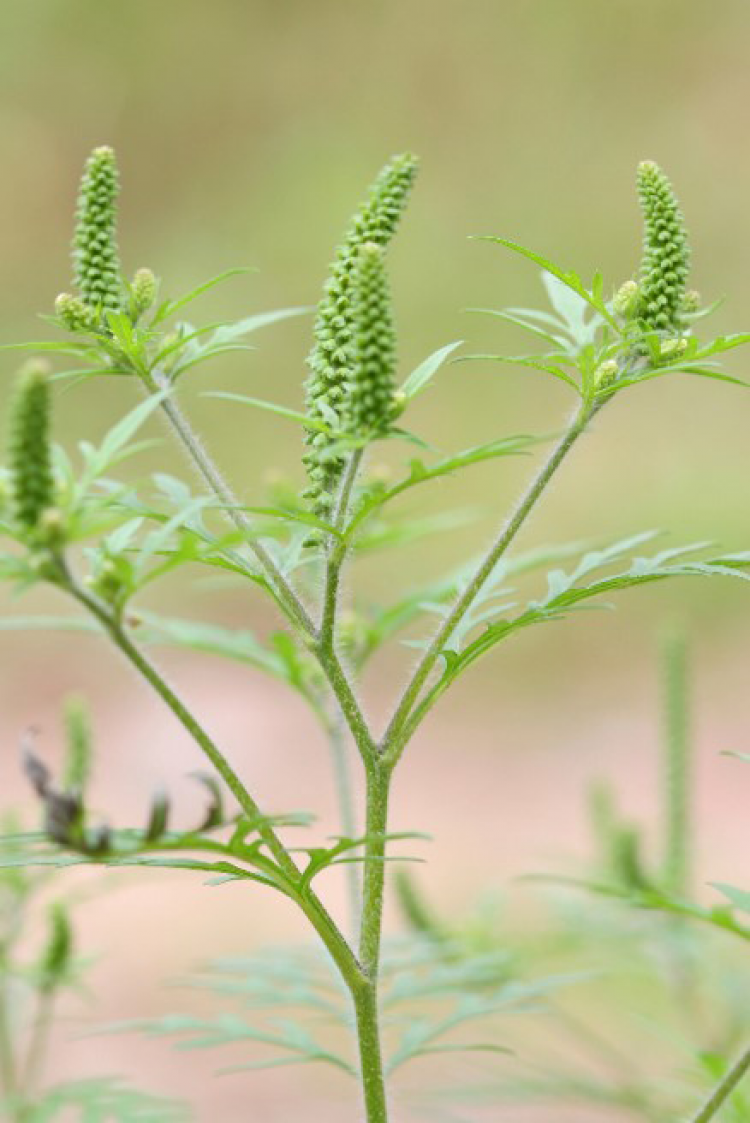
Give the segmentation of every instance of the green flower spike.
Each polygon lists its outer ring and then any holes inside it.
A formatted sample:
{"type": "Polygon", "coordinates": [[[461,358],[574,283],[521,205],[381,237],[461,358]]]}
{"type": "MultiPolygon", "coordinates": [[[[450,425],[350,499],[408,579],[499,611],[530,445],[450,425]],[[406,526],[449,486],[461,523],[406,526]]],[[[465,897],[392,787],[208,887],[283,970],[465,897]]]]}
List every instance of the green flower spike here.
{"type": "Polygon", "coordinates": [[[368,242],[361,249],[355,273],[354,292],[355,364],[348,396],[348,416],[345,420],[347,430],[356,435],[385,435],[394,415],[395,367],[395,338],[383,251],[376,243],[368,242]]]}
{"type": "MultiPolygon", "coordinates": [[[[310,418],[335,428],[348,420],[347,388],[352,384],[357,355],[354,320],[354,285],[362,246],[369,242],[384,250],[394,234],[415,177],[417,162],[411,154],[396,157],[383,169],[370,190],[368,198],[354,217],[343,242],[337,251],[318,311],[314,331],[314,345],[308,361],[310,373],[306,389],[307,412],[310,418]]],[[[343,467],[343,459],[325,455],[335,439],[317,431],[308,436],[308,451],[303,458],[310,482],[305,495],[316,514],[324,518],[330,513],[332,498],[343,467]]]]}
{"type": "Polygon", "coordinates": [[[683,328],[683,306],[690,254],[685,226],[678,202],[668,179],[653,161],[644,161],[638,167],[638,190],[644,218],[644,245],[640,273],[641,297],[639,315],[647,329],[678,334],[683,328]]]}
{"type": "Polygon", "coordinates": [[[21,371],[15,396],[10,409],[10,426],[9,437],[14,516],[21,528],[34,534],[40,530],[45,512],[54,505],[54,484],[51,465],[51,454],[49,436],[50,402],[48,379],[49,369],[45,363],[32,360],[21,371]]]}
{"type": "Polygon", "coordinates": [[[99,147],[93,151],[86,164],[78,198],[76,228],[73,246],[73,257],[75,284],[84,303],[96,310],[116,310],[120,308],[122,290],[120,265],[116,237],[118,177],[114,151],[108,147],[99,147]]]}

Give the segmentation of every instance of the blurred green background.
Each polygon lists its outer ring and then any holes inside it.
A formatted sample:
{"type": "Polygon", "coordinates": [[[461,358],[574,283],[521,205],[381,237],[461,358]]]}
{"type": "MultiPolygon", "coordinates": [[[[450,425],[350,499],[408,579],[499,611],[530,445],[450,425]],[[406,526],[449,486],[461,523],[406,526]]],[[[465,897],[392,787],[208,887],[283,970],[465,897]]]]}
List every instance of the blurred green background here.
{"type": "MultiPolygon", "coordinates": [[[[150,264],[172,296],[235,264],[259,268],[202,301],[202,321],[316,301],[334,246],[365,189],[390,154],[409,148],[422,158],[419,183],[391,256],[404,373],[441,344],[463,338],[469,351],[522,351],[527,342],[508,327],[466,314],[466,307],[535,304],[544,295],[534,266],[467,235],[490,232],[517,239],[589,278],[598,267],[612,287],[631,275],[640,255],[640,223],[633,181],[638,160],[653,158],[669,173],[681,199],[694,246],[693,283],[708,301],[727,293],[710,331],[747,330],[750,168],[745,125],[750,93],[748,0],[134,0],[118,4],[93,0],[6,0],[0,8],[0,130],[4,157],[0,188],[0,343],[49,335],[36,318],[68,284],[73,202],[83,161],[94,145],[112,144],[118,152],[122,182],[120,244],[126,271],[150,264]]],[[[514,649],[497,653],[445,705],[406,765],[398,813],[406,826],[430,829],[438,836],[428,877],[446,900],[463,903],[494,870],[525,865],[572,843],[581,785],[594,771],[620,768],[638,810],[653,803],[648,752],[658,737],[655,636],[665,619],[682,619],[696,651],[700,727],[714,771],[718,748],[747,749],[745,644],[749,606],[744,584],[684,581],[625,596],[615,617],[599,613],[520,637],[514,649]],[[474,862],[470,875],[455,848],[456,812],[445,793],[454,781],[456,738],[466,755],[467,805],[479,798],[463,844],[474,862]],[[556,818],[532,813],[542,774],[545,791],[563,782],[570,799],[562,843],[551,834],[556,818]],[[519,788],[501,859],[492,830],[505,819],[486,777],[495,762],[498,788],[512,786],[514,750],[519,788]],[[428,792],[420,778],[431,737],[440,763],[428,792]]],[[[671,532],[664,545],[711,538],[728,550],[749,548],[747,484],[750,401],[742,390],[684,376],[637,387],[605,410],[529,526],[522,543],[617,537],[656,526],[671,532]]],[[[291,424],[199,397],[215,385],[300,407],[311,322],[303,318],[256,335],[257,352],[216,361],[184,385],[186,404],[245,499],[257,501],[270,468],[300,480],[298,433],[291,424]]],[[[50,740],[61,695],[83,684],[105,724],[112,712],[128,719],[113,737],[125,754],[140,737],[137,759],[149,779],[186,772],[185,762],[149,753],[135,720],[156,722],[156,708],[111,658],[96,656],[87,640],[2,637],[0,689],[6,740],[45,713],[50,740]]],[[[572,403],[564,386],[531,371],[480,363],[451,366],[415,407],[410,425],[446,451],[514,432],[549,432],[560,428],[572,403]]],[[[477,513],[470,523],[403,554],[368,560],[362,574],[371,592],[393,588],[394,575],[437,574],[482,545],[531,467],[526,460],[480,467],[434,491],[429,509],[468,502],[477,513]]],[[[62,434],[96,436],[135,398],[131,386],[107,379],[59,394],[62,434]]],[[[245,672],[176,661],[171,665],[195,691],[217,689],[198,700],[221,726],[223,690],[238,686],[245,672]]],[[[103,781],[135,812],[143,803],[143,775],[131,776],[110,737],[103,781]]],[[[310,769],[276,778],[269,746],[264,747],[262,780],[278,805],[296,781],[292,805],[306,806],[310,769]]],[[[255,682],[245,699],[264,706],[263,735],[273,744],[283,699],[255,682]]],[[[223,616],[265,626],[265,609],[244,599],[222,603],[223,616]]],[[[739,352],[729,369],[743,377],[749,360],[739,352]]],[[[703,814],[708,826],[718,807],[706,797],[703,814]]],[[[182,471],[180,457],[164,445],[172,469],[182,471]]],[[[12,352],[2,358],[7,380],[15,369],[12,352]]],[[[390,685],[372,686],[376,708],[390,685]]],[[[2,773],[14,791],[15,761],[2,773]]],[[[196,943],[213,936],[198,923],[196,943]]],[[[164,974],[164,949],[153,969],[164,974]]],[[[249,723],[238,702],[236,723],[249,723]]]]}

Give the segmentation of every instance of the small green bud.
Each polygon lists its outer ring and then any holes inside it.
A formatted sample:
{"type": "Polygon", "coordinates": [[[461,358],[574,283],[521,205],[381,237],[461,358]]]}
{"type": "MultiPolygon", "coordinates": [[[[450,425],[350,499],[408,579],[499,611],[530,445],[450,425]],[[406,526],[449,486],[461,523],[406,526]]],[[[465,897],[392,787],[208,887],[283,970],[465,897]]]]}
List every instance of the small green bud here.
{"type": "Polygon", "coordinates": [[[701,297],[699,292],[695,290],[689,290],[684,295],[682,301],[682,312],[687,315],[693,315],[699,311],[701,306],[701,297]]]}
{"type": "Polygon", "coordinates": [[[601,364],[595,372],[594,379],[594,384],[597,389],[604,389],[612,384],[617,378],[619,371],[618,363],[614,360],[608,360],[601,364]]]}
{"type": "Polygon", "coordinates": [[[109,555],[99,559],[95,572],[86,578],[86,584],[98,596],[119,611],[123,606],[131,590],[132,584],[132,565],[128,558],[123,555],[109,555]]]}
{"type": "Polygon", "coordinates": [[[624,283],[618,290],[613,299],[612,307],[615,314],[626,320],[632,318],[637,315],[641,294],[640,288],[636,281],[630,280],[624,283]]]}
{"type": "Polygon", "coordinates": [[[97,310],[118,310],[121,304],[121,271],[116,236],[118,177],[114,151],[108,147],[98,147],[92,152],[86,163],[78,197],[77,222],[73,246],[73,259],[75,283],[81,298],[91,308],[97,310]]]}
{"type": "Polygon", "coordinates": [[[50,401],[48,379],[50,369],[47,364],[32,359],[21,371],[10,410],[9,450],[12,476],[13,503],[15,519],[22,528],[29,532],[37,532],[44,512],[54,504],[54,484],[52,472],[49,431],[50,417],[50,401]]]}
{"type": "Polygon", "coordinates": [[[660,356],[663,361],[674,361],[683,355],[687,349],[688,341],[683,338],[673,338],[665,341],[660,345],[660,356]]]}
{"type": "Polygon", "coordinates": [[[54,990],[64,980],[69,969],[73,953],[73,937],[67,909],[62,903],[56,902],[51,906],[49,914],[49,932],[47,942],[42,954],[40,965],[41,989],[47,993],[54,990]]]}
{"type": "Polygon", "coordinates": [[[688,273],[690,252],[684,223],[677,199],[669,181],[659,167],[653,161],[644,161],[638,167],[638,189],[644,220],[644,243],[640,274],[642,295],[638,314],[649,331],[678,332],[682,325],[682,305],[688,273]]]}
{"type": "Polygon", "coordinates": [[[100,325],[97,314],[80,298],[68,293],[60,293],[55,301],[55,312],[68,330],[75,333],[96,331],[100,325]]]}
{"type": "Polygon", "coordinates": [[[42,514],[39,520],[38,531],[38,542],[54,550],[58,550],[64,544],[66,536],[66,521],[63,513],[58,507],[48,507],[42,514]]]}
{"type": "Polygon", "coordinates": [[[402,414],[408,403],[408,396],[401,390],[395,390],[392,396],[391,416],[393,421],[402,414]]]}
{"type": "Polygon", "coordinates": [[[139,269],[134,275],[131,288],[133,319],[136,320],[153,306],[157,295],[157,280],[152,270],[144,267],[139,269]]]}
{"type": "Polygon", "coordinates": [[[46,548],[44,551],[34,552],[29,555],[28,562],[29,567],[38,579],[48,581],[53,583],[57,582],[61,575],[61,572],[58,564],[46,548]]]}

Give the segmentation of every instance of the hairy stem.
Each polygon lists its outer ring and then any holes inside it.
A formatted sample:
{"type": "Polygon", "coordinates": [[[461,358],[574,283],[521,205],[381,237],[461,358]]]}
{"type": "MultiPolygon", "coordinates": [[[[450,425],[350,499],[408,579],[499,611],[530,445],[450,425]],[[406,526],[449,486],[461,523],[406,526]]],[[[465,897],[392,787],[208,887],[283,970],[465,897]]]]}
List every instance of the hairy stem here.
{"type": "MultiPolygon", "coordinates": [[[[333,651],[335,638],[335,623],[341,572],[347,554],[347,544],[338,539],[333,538],[327,561],[323,605],[323,613],[320,630],[320,644],[333,651]]],[[[334,528],[341,533],[345,527],[352,491],[362,459],[363,450],[358,449],[350,457],[342,481],[338,497],[334,519],[334,528]]]]}
{"type": "Polygon", "coordinates": [[[385,873],[385,857],[389,794],[391,776],[390,771],[380,764],[367,771],[367,796],[366,835],[362,916],[362,927],[360,937],[360,960],[363,969],[369,978],[376,979],[379,969],[385,873]]]}
{"type": "Polygon", "coordinates": [[[511,544],[563,461],[588,424],[596,408],[584,402],[576,412],[568,428],[527,488],[499,535],[440,627],[427,651],[418,665],[395,711],[382,742],[382,752],[391,767],[397,762],[414,728],[408,721],[411,712],[442,651],[500,560],[511,544]]]}
{"type": "Polygon", "coordinates": [[[387,1107],[380,1038],[380,1023],[378,1003],[378,992],[385,879],[385,857],[389,791],[391,775],[387,768],[377,765],[367,770],[367,807],[364,879],[359,958],[368,984],[354,997],[360,1054],[362,1083],[368,1123],[387,1123],[387,1107]]]}
{"type": "MultiPolygon", "coordinates": [[[[304,633],[311,635],[314,630],[314,625],[305,607],[268,552],[255,536],[255,529],[243,511],[231,488],[213,460],[209,455],[172,394],[163,399],[161,408],[169,423],[202,478],[223,505],[225,515],[242,534],[248,547],[253,553],[272,585],[280,603],[288,615],[304,633]]],[[[158,371],[152,371],[147,387],[151,390],[163,390],[169,386],[169,379],[158,371]]]]}
{"type": "Polygon", "coordinates": [[[380,1040],[377,981],[373,980],[353,995],[360,1057],[360,1072],[367,1123],[388,1123],[388,1110],[380,1040]]]}
{"type": "Polygon", "coordinates": [[[691,1123],[709,1123],[716,1115],[740,1082],[750,1069],[750,1047],[748,1047],[733,1066],[729,1069],[707,1101],[691,1119],[691,1123]]]}
{"type": "MultiPolygon", "coordinates": [[[[372,755],[372,737],[353,691],[342,666],[331,644],[326,647],[314,642],[316,631],[315,626],[307,610],[266,549],[255,537],[255,529],[243,513],[233,492],[172,396],[167,396],[161,406],[176,437],[180,442],[203,479],[225,508],[226,517],[239,529],[270,582],[278,602],[292,624],[296,626],[304,638],[310,651],[316,656],[337,699],[347,723],[363,756],[372,755]]],[[[164,389],[169,383],[166,376],[157,371],[152,371],[148,379],[143,379],[145,387],[153,392],[164,389]]]]}

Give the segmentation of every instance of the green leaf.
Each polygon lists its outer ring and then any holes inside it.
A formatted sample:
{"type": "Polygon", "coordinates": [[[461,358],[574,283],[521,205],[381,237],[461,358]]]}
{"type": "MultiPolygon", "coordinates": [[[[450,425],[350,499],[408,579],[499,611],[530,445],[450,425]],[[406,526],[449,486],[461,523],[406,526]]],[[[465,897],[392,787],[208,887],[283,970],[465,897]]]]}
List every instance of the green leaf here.
{"type": "Polygon", "coordinates": [[[480,240],[502,245],[516,253],[535,263],[548,273],[555,277],[564,285],[588,304],[620,335],[620,328],[603,302],[587,290],[576,273],[572,271],[566,271],[541,255],[514,241],[497,236],[486,235],[475,236],[475,240],[480,240]]]}
{"type": "Polygon", "coordinates": [[[581,391],[575,380],[564,369],[557,365],[545,360],[546,356],[536,358],[528,356],[507,356],[495,354],[472,354],[459,357],[455,362],[464,362],[482,360],[522,366],[536,369],[551,375],[569,385],[580,395],[581,391]]]}
{"type": "Polygon", "coordinates": [[[307,428],[322,432],[330,436],[336,435],[330,427],[319,421],[313,419],[302,413],[274,403],[265,401],[252,397],[231,392],[210,391],[202,393],[202,396],[232,401],[269,411],[296,421],[307,428]]]}
{"type": "Polygon", "coordinates": [[[102,628],[95,620],[84,617],[24,616],[12,616],[0,618],[0,629],[5,631],[28,630],[73,631],[94,634],[101,634],[102,628]]]}
{"type": "Polygon", "coordinates": [[[86,477],[91,482],[111,465],[145,422],[163,403],[170,390],[166,389],[152,395],[129,412],[108,432],[98,449],[92,450],[92,455],[87,465],[86,477]]]}
{"type": "Polygon", "coordinates": [[[651,531],[630,537],[602,550],[588,552],[571,574],[557,569],[548,573],[548,592],[542,600],[530,602],[520,614],[486,622],[482,633],[459,650],[447,648],[440,653],[444,664],[443,672],[437,683],[430,688],[409,719],[409,729],[413,729],[448,686],[474,662],[515,632],[529,626],[561,619],[591,600],[609,592],[678,576],[730,576],[750,581],[750,575],[723,564],[723,559],[708,559],[704,561],[674,560],[706,545],[702,543],[665,551],[651,558],[635,558],[628,570],[597,579],[588,584],[579,584],[582,578],[605,566],[612,564],[633,547],[653,538],[655,532],[651,531]]]}
{"type": "Polygon", "coordinates": [[[192,1116],[185,1104],[152,1095],[130,1087],[118,1076],[106,1076],[98,1078],[59,1084],[44,1092],[24,1114],[25,1123],[60,1123],[61,1118],[73,1120],[71,1111],[75,1110],[75,1119],[83,1123],[188,1123],[192,1116]]]}
{"type": "Polygon", "coordinates": [[[235,1072],[250,1068],[276,1067],[279,1063],[299,1063],[322,1062],[330,1064],[354,1076],[357,1071],[345,1060],[319,1044],[304,1027],[288,1019],[275,1019],[272,1030],[256,1028],[233,1014],[222,1014],[212,1020],[179,1014],[154,1019],[117,1023],[108,1027],[107,1032],[139,1032],[152,1036],[175,1036],[180,1038],[176,1046],[182,1050],[192,1050],[245,1042],[253,1042],[281,1050],[290,1055],[282,1058],[274,1057],[268,1062],[260,1061],[221,1070],[225,1072],[235,1072]]]}
{"type": "Polygon", "coordinates": [[[524,455],[527,449],[550,438],[525,435],[516,435],[497,439],[486,444],[469,448],[431,465],[426,465],[416,458],[411,461],[409,475],[390,488],[366,493],[348,526],[344,537],[349,540],[367,518],[376,510],[410,488],[452,473],[477,463],[506,456],[524,455]]]}
{"type": "Polygon", "coordinates": [[[727,897],[734,906],[744,912],[750,915],[750,891],[743,890],[725,883],[718,883],[712,882],[711,885],[727,897]]]}
{"type": "Polygon", "coordinates": [[[253,267],[238,267],[224,271],[198,286],[185,295],[175,300],[164,302],[158,310],[152,321],[152,327],[162,322],[203,294],[224,281],[232,277],[258,271],[253,267]]]}
{"type": "Polygon", "coordinates": [[[208,347],[225,344],[247,335],[261,328],[291,318],[309,314],[314,312],[314,308],[300,306],[274,310],[249,316],[234,322],[222,325],[215,330],[214,334],[208,342],[208,347]]]}
{"type": "Polygon", "coordinates": [[[514,309],[497,310],[476,307],[465,309],[470,313],[489,315],[519,327],[547,341],[556,349],[570,347],[569,341],[563,335],[554,335],[540,327],[524,319],[521,313],[526,310],[514,309]]]}
{"type": "Polygon", "coordinates": [[[452,352],[461,345],[463,341],[456,341],[439,349],[426,358],[406,379],[400,389],[407,400],[411,400],[424,389],[452,352]]]}

